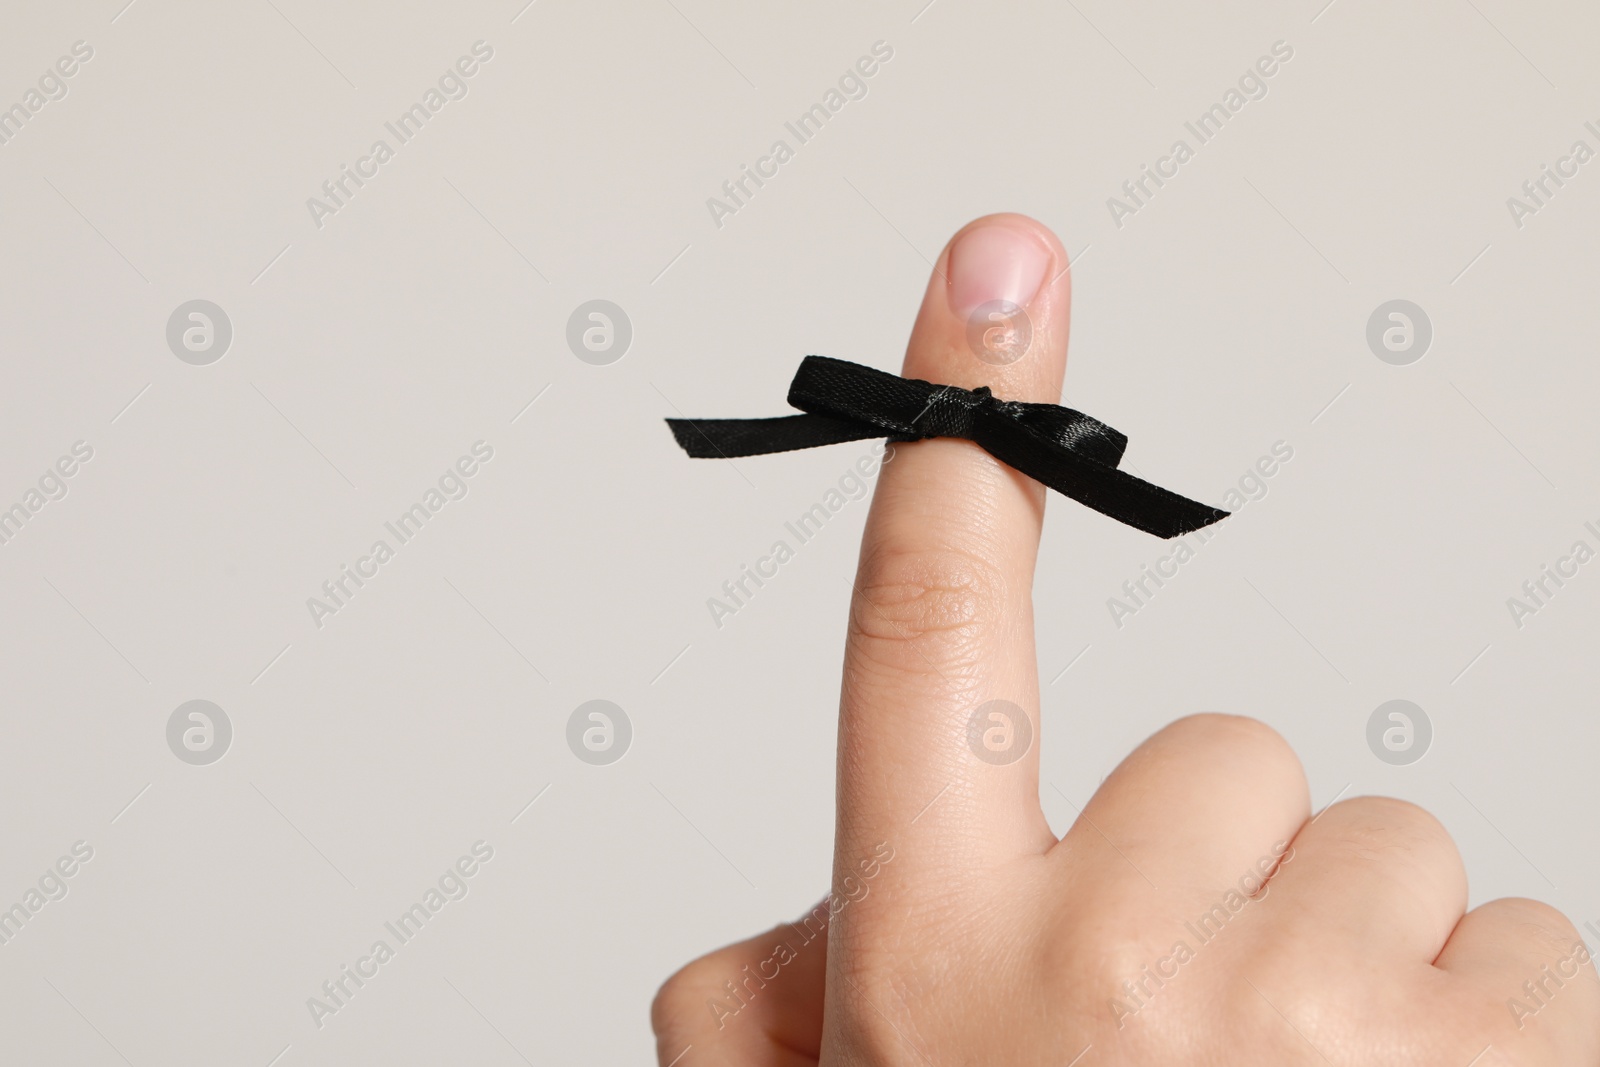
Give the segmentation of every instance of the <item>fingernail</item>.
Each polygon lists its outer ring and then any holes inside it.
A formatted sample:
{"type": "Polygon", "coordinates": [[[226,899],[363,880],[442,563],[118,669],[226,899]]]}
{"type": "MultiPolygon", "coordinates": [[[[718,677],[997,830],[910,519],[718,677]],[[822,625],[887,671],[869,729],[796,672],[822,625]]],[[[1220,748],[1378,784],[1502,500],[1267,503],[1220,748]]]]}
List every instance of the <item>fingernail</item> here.
{"type": "Polygon", "coordinates": [[[951,250],[949,258],[949,302],[956,315],[966,318],[982,305],[998,301],[1025,308],[1041,287],[1052,258],[1048,249],[1034,236],[1013,226],[996,223],[971,229],[961,236],[951,250]]]}

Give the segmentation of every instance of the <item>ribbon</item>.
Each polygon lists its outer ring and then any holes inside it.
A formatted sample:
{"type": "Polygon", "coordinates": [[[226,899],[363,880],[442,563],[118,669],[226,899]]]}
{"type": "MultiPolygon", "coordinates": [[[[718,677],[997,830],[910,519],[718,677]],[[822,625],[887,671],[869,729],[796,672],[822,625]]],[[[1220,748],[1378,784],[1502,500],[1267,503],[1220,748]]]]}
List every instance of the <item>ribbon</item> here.
{"type": "Polygon", "coordinates": [[[1009,466],[1056,491],[1122,523],[1163,538],[1175,537],[1217,522],[1230,513],[1181,496],[1118,469],[1128,440],[1125,435],[1088,415],[1062,406],[998,399],[986,385],[972,390],[900,377],[855,363],[812,355],[803,359],[788,393],[788,403],[807,414],[763,419],[666,419],[678,443],[692,458],[730,458],[782,452],[877,437],[900,443],[944,436],[972,441],[1009,466]]]}

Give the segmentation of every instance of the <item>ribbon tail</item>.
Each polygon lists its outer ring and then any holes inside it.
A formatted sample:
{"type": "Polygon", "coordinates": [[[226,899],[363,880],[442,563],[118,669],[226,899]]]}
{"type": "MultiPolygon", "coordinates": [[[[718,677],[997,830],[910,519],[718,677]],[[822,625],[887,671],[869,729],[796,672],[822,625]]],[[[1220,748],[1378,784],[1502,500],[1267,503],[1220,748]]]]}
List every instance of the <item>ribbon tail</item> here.
{"type": "Polygon", "coordinates": [[[693,458],[731,458],[792,451],[856,440],[890,436],[884,429],[858,421],[814,414],[755,419],[665,419],[678,444],[693,458]]]}
{"type": "Polygon", "coordinates": [[[1068,450],[1011,420],[997,419],[986,423],[975,437],[979,444],[1001,461],[1070,498],[1123,523],[1167,540],[1207,526],[1226,518],[1230,513],[1179,495],[1119,469],[1068,450]]]}

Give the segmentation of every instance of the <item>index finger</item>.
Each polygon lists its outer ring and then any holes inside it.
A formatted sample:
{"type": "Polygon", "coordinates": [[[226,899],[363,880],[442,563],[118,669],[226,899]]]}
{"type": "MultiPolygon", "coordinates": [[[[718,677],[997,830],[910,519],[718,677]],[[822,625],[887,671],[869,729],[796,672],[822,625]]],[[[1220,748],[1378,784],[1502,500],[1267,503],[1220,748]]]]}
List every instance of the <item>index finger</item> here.
{"type": "MultiPolygon", "coordinates": [[[[1038,802],[1038,692],[1030,592],[1046,494],[1041,486],[966,440],[940,438],[894,445],[893,460],[882,469],[864,535],[850,616],[840,717],[836,862],[848,866],[879,843],[914,844],[933,841],[942,856],[1043,850],[1055,843],[1038,802]]],[[[1059,397],[1066,356],[1070,299],[1066,252],[1050,230],[1021,215],[994,215],[972,222],[953,238],[935,265],[905,356],[903,375],[970,389],[987,384],[1002,399],[1054,403],[1059,397]]]]}

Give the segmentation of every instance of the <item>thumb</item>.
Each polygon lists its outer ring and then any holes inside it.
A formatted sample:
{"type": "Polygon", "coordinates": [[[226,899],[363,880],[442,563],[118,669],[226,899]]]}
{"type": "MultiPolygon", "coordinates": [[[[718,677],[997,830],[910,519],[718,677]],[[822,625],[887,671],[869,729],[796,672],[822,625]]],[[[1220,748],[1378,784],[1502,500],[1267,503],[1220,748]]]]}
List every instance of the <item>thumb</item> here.
{"type": "Polygon", "coordinates": [[[783,924],[751,939],[724,947],[686,965],[664,983],[651,1008],[660,1067],[699,1067],[704,1064],[725,1064],[745,1067],[815,1067],[821,1042],[829,908],[826,900],[797,922],[783,924]]]}

